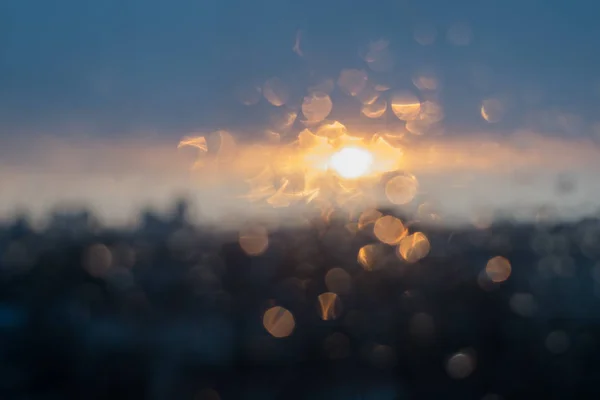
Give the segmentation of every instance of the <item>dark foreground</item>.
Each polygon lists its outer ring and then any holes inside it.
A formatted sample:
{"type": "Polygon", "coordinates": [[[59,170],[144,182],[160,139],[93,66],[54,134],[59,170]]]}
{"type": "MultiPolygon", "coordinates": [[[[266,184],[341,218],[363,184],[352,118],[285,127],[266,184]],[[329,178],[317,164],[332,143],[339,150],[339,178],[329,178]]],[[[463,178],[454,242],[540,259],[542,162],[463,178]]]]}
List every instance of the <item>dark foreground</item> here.
{"type": "Polygon", "coordinates": [[[236,234],[220,234],[188,225],[181,215],[167,221],[148,217],[137,231],[119,232],[99,229],[87,215],[58,219],[43,231],[35,231],[22,219],[0,229],[0,399],[126,398],[131,399],[439,399],[597,398],[600,392],[600,221],[591,220],[570,226],[517,226],[503,223],[484,230],[449,231],[423,228],[432,243],[429,256],[411,265],[388,254],[368,271],[356,261],[360,247],[377,241],[368,228],[349,236],[335,222],[321,228],[307,227],[293,231],[270,232],[268,250],[260,256],[249,256],[241,250],[236,234]],[[486,262],[494,256],[505,256],[513,266],[508,279],[495,283],[485,277],[486,262]],[[284,307],[290,313],[265,322],[263,314],[274,307],[284,307]],[[319,301],[319,295],[329,292],[333,293],[319,301]],[[327,273],[338,266],[337,275],[327,273]]]}

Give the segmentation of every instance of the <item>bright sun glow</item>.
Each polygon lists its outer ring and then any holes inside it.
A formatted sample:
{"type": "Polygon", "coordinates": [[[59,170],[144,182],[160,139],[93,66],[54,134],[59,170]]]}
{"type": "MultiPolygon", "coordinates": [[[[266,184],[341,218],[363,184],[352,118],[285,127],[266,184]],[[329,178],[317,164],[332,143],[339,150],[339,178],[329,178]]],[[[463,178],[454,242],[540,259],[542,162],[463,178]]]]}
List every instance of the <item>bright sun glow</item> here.
{"type": "Polygon", "coordinates": [[[355,179],[365,175],[368,173],[373,163],[373,155],[367,150],[356,147],[346,147],[337,152],[330,157],[329,163],[329,167],[339,174],[342,177],[346,179],[355,179]]]}

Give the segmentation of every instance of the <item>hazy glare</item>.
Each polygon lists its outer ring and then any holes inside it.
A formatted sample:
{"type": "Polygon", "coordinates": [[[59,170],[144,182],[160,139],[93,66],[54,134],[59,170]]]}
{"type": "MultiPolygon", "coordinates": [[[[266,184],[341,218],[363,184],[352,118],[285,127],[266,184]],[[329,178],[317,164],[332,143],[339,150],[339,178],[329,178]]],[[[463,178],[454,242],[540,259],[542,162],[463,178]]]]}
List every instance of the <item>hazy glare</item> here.
{"type": "MultiPolygon", "coordinates": [[[[202,217],[210,222],[235,215],[241,225],[247,218],[267,217],[264,205],[237,198],[246,188],[240,186],[235,172],[225,171],[207,176],[201,171],[189,171],[196,158],[195,152],[178,148],[170,143],[137,139],[114,140],[87,139],[83,141],[40,141],[35,147],[22,149],[19,160],[0,164],[3,198],[0,204],[0,215],[5,216],[16,210],[28,210],[38,217],[57,205],[87,206],[99,215],[105,223],[133,223],[140,209],[148,205],[163,213],[176,196],[182,196],[195,202],[202,217]]],[[[472,223],[477,213],[503,211],[517,220],[530,221],[536,218],[540,206],[547,205],[556,210],[558,218],[572,220],[598,212],[600,188],[595,171],[600,170],[600,147],[586,139],[548,139],[538,134],[525,133],[498,140],[491,134],[475,142],[470,138],[441,139],[408,148],[404,166],[419,178],[420,190],[426,200],[435,203],[447,224],[472,223]]]]}

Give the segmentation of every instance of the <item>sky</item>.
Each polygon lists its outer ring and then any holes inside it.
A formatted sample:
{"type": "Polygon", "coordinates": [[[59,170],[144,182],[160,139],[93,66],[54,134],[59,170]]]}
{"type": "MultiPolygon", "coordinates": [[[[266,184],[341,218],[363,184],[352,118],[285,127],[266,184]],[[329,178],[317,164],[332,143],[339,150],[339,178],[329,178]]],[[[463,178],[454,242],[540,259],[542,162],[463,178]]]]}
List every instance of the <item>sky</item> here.
{"type": "MultiPolygon", "coordinates": [[[[21,197],[13,171],[20,171],[22,182],[34,182],[26,171],[41,171],[99,143],[111,149],[104,158],[106,164],[114,164],[122,142],[160,143],[160,149],[190,133],[233,128],[244,139],[254,140],[257,131],[268,125],[275,108],[263,99],[251,108],[240,104],[235,95],[240,86],[262,82],[271,77],[281,77],[300,100],[306,87],[320,78],[336,79],[343,68],[365,69],[370,76],[397,89],[415,90],[411,79],[420,72],[433,71],[438,82],[438,99],[444,107],[445,137],[467,137],[474,141],[482,131],[503,138],[519,130],[529,130],[546,137],[563,140],[566,152],[586,148],[580,142],[600,134],[597,111],[600,105],[600,28],[600,4],[592,1],[490,0],[471,1],[413,0],[354,1],[210,0],[179,0],[175,2],[152,0],[3,0],[0,4],[0,142],[0,167],[14,177],[0,182],[17,202],[21,197]],[[393,68],[372,72],[364,61],[364,48],[382,38],[387,41],[393,68]],[[483,99],[500,99],[505,109],[500,119],[491,125],[479,112],[483,99]],[[427,46],[419,42],[425,33],[434,38],[427,46]],[[58,157],[38,157],[43,153],[62,154],[58,157]]],[[[346,118],[354,109],[334,106],[333,116],[346,118]]],[[[72,173],[67,180],[64,173],[45,180],[76,184],[72,173]]],[[[588,172],[596,166],[579,162],[575,169],[588,172]]],[[[344,95],[333,93],[334,105],[344,104],[344,95]]]]}
{"type": "MultiPolygon", "coordinates": [[[[600,101],[600,55],[597,50],[600,39],[600,28],[595,17],[600,11],[600,5],[591,1],[484,0],[480,1],[403,0],[387,1],[285,1],[181,0],[169,3],[155,0],[60,0],[49,2],[38,0],[3,0],[0,6],[0,114],[4,135],[42,131],[77,130],[82,125],[101,135],[120,135],[146,129],[173,134],[191,129],[219,127],[237,123],[231,115],[237,111],[232,94],[235,85],[253,79],[264,80],[270,76],[313,71],[333,76],[343,68],[364,66],[358,54],[359,46],[381,38],[388,39],[397,62],[393,77],[400,86],[410,86],[409,75],[422,66],[437,68],[444,78],[444,97],[453,105],[446,122],[458,126],[469,125],[476,129],[484,126],[476,113],[467,118],[482,96],[509,90],[514,97],[521,97],[524,90],[538,91],[546,109],[556,108],[592,119],[600,101]],[[455,24],[467,25],[472,32],[472,43],[463,47],[451,46],[445,38],[448,29],[455,24]],[[437,35],[434,45],[421,47],[414,39],[414,29],[431,25],[435,27],[437,35]],[[487,87],[472,88],[473,70],[478,66],[489,79],[487,87]],[[298,57],[292,50],[297,30],[302,30],[305,58],[298,57]]],[[[515,100],[514,119],[523,120],[522,106],[515,100]]],[[[504,129],[511,128],[511,122],[505,120],[504,129]]]]}

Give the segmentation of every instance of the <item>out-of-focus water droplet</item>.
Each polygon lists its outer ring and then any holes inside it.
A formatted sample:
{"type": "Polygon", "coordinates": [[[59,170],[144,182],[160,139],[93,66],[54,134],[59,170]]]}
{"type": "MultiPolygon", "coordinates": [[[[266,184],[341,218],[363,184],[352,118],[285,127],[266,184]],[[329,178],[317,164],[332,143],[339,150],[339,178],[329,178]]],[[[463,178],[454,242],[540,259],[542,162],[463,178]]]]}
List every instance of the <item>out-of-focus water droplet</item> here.
{"type": "Polygon", "coordinates": [[[226,163],[234,161],[236,158],[238,149],[236,141],[232,134],[224,130],[220,130],[210,134],[208,140],[208,148],[211,153],[213,148],[216,155],[217,161],[221,163],[226,163]]]}
{"type": "Polygon", "coordinates": [[[417,210],[417,216],[420,221],[426,223],[436,223],[442,220],[442,215],[439,204],[432,201],[427,201],[421,204],[420,204],[417,210]]]}
{"type": "Polygon", "coordinates": [[[319,81],[313,85],[309,86],[307,90],[309,94],[323,93],[329,95],[332,93],[335,87],[335,83],[333,79],[324,79],[320,81],[319,81]]]}
{"type": "Polygon", "coordinates": [[[421,111],[419,115],[419,119],[430,124],[432,124],[440,121],[444,118],[444,114],[443,107],[437,102],[428,100],[421,103],[421,111]]]}
{"type": "Polygon", "coordinates": [[[370,209],[363,211],[360,216],[358,222],[358,227],[359,229],[363,229],[367,226],[373,224],[382,216],[381,212],[375,209],[370,209]]]}
{"type": "Polygon", "coordinates": [[[263,96],[273,105],[278,107],[283,105],[287,103],[289,99],[289,90],[286,84],[279,78],[275,77],[269,79],[264,83],[263,88],[263,96]]]}
{"type": "Polygon", "coordinates": [[[461,351],[451,356],[448,360],[446,364],[446,370],[449,376],[454,379],[464,379],[471,375],[475,368],[475,358],[471,351],[461,351]]]}
{"type": "Polygon", "coordinates": [[[336,293],[330,292],[326,292],[318,296],[319,310],[320,318],[326,321],[338,319],[342,313],[342,305],[341,301],[339,297],[336,293]]]}
{"type": "Polygon", "coordinates": [[[513,312],[523,317],[530,317],[536,312],[537,306],[535,299],[533,295],[529,293],[516,293],[511,296],[509,304],[513,312]]]}
{"type": "Polygon", "coordinates": [[[298,114],[296,111],[290,110],[283,108],[278,108],[273,111],[270,118],[272,130],[273,129],[276,131],[282,132],[286,132],[290,130],[294,124],[297,118],[298,114]]]}
{"type": "Polygon", "coordinates": [[[277,338],[283,338],[291,335],[295,327],[295,320],[291,312],[284,308],[279,306],[275,306],[266,311],[263,316],[263,325],[268,332],[273,336],[277,338]]]}
{"type": "Polygon", "coordinates": [[[491,211],[483,209],[475,209],[471,215],[471,222],[476,229],[485,230],[491,227],[494,220],[494,215],[491,211]]]}
{"type": "Polygon", "coordinates": [[[367,84],[362,91],[357,94],[355,98],[364,105],[368,105],[373,103],[381,96],[381,92],[376,90],[374,85],[367,84]]]}
{"type": "Polygon", "coordinates": [[[364,115],[369,118],[373,118],[373,119],[382,117],[384,115],[387,108],[387,103],[385,99],[381,98],[370,104],[364,105],[361,110],[364,115]]]}
{"type": "Polygon", "coordinates": [[[323,120],[331,113],[333,105],[332,101],[328,94],[319,92],[317,92],[305,97],[302,106],[302,111],[306,119],[310,122],[319,122],[323,120]]]}
{"type": "Polygon", "coordinates": [[[401,220],[392,216],[388,215],[380,218],[375,222],[374,227],[374,233],[377,238],[383,243],[387,244],[392,245],[398,244],[403,237],[407,235],[407,230],[401,220]]]}
{"type": "Polygon", "coordinates": [[[243,84],[238,87],[235,91],[235,95],[238,100],[243,104],[247,106],[255,105],[260,101],[262,90],[260,86],[256,84],[243,84]]]}
{"type": "Polygon", "coordinates": [[[360,248],[357,259],[359,263],[365,270],[370,271],[380,268],[383,257],[383,250],[381,246],[376,244],[369,244],[360,248]]]}
{"type": "Polygon", "coordinates": [[[410,263],[414,263],[424,258],[429,254],[431,247],[430,243],[426,235],[420,232],[416,232],[405,237],[399,243],[397,251],[399,256],[406,261],[410,263]]]}
{"type": "Polygon", "coordinates": [[[380,83],[374,85],[374,89],[379,92],[384,92],[390,90],[391,86],[386,84],[380,83]]]}
{"type": "Polygon", "coordinates": [[[343,92],[349,95],[354,96],[358,95],[365,87],[367,83],[368,77],[367,73],[363,70],[349,69],[345,69],[341,71],[341,72],[337,82],[338,85],[343,92]]]}
{"type": "Polygon", "coordinates": [[[333,140],[347,134],[347,128],[343,124],[338,121],[335,121],[330,123],[325,123],[318,127],[315,134],[320,137],[324,137],[333,140]]]}
{"type": "Polygon", "coordinates": [[[419,25],[414,29],[413,34],[415,41],[421,45],[426,46],[431,45],[435,42],[437,35],[437,31],[434,25],[425,23],[419,25]]]}
{"type": "Polygon", "coordinates": [[[497,256],[490,259],[487,264],[485,269],[486,273],[492,282],[497,283],[503,282],[510,276],[511,272],[511,265],[508,259],[501,256],[497,256]]]}
{"type": "Polygon", "coordinates": [[[404,173],[404,174],[393,177],[385,184],[385,192],[386,196],[391,203],[398,205],[403,205],[412,201],[418,192],[418,181],[412,174],[404,173]]]}
{"type": "Polygon", "coordinates": [[[281,140],[281,135],[278,133],[274,131],[270,130],[266,130],[264,133],[265,138],[268,143],[273,144],[279,144],[281,140]]]}
{"type": "Polygon", "coordinates": [[[393,69],[394,63],[394,58],[389,46],[389,41],[384,39],[380,39],[369,44],[364,55],[364,59],[371,70],[375,72],[387,72],[393,69]]]}
{"type": "Polygon", "coordinates": [[[419,136],[427,134],[432,124],[427,121],[419,119],[414,119],[416,120],[407,121],[405,126],[407,131],[414,135],[419,136]]]}
{"type": "Polygon", "coordinates": [[[248,227],[240,231],[239,236],[239,242],[240,246],[244,251],[247,255],[255,256],[259,255],[263,253],[267,250],[269,242],[268,233],[267,229],[262,226],[251,226],[253,227],[248,227]]]}
{"type": "Polygon", "coordinates": [[[410,92],[406,91],[400,91],[393,94],[390,100],[390,104],[393,112],[400,120],[408,121],[412,120],[417,119],[420,113],[421,109],[421,103],[417,96],[410,92]]]}
{"type": "Polygon", "coordinates": [[[84,261],[84,267],[89,274],[95,277],[101,277],[105,275],[111,267],[113,260],[112,254],[109,248],[103,244],[94,244],[87,249],[84,261]]]}
{"type": "Polygon", "coordinates": [[[436,91],[439,87],[439,80],[436,75],[434,71],[428,68],[424,68],[416,73],[413,77],[412,81],[416,88],[422,91],[436,91]]]}
{"type": "Polygon", "coordinates": [[[505,112],[505,108],[503,103],[499,99],[493,98],[483,100],[480,111],[482,116],[487,122],[494,123],[499,122],[503,117],[505,112]]]}

